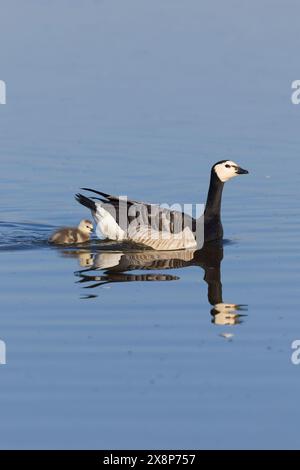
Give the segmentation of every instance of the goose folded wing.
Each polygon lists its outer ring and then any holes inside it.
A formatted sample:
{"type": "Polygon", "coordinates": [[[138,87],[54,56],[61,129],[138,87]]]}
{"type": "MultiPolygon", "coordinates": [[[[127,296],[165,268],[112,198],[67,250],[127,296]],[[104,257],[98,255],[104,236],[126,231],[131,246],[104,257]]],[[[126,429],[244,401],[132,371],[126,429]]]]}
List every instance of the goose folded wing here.
{"type": "Polygon", "coordinates": [[[189,215],[183,212],[164,208],[158,205],[140,201],[131,200],[123,196],[117,196],[98,191],[88,188],[82,188],[83,190],[88,191],[101,196],[101,198],[92,198],[100,202],[101,206],[113,216],[120,227],[124,230],[130,229],[131,237],[136,229],[137,232],[142,230],[144,233],[150,229],[159,232],[167,232],[171,234],[180,234],[184,229],[189,228],[191,232],[195,231],[195,219],[189,215]]]}

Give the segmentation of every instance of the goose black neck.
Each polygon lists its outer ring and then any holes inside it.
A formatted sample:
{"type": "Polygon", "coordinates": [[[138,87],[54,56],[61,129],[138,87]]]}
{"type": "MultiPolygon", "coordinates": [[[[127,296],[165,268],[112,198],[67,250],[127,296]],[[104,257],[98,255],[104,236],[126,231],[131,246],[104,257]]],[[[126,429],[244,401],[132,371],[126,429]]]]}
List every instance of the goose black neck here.
{"type": "Polygon", "coordinates": [[[205,218],[220,218],[221,206],[222,193],[224,184],[217,176],[214,170],[212,168],[211,175],[210,183],[205,210],[205,218]]]}

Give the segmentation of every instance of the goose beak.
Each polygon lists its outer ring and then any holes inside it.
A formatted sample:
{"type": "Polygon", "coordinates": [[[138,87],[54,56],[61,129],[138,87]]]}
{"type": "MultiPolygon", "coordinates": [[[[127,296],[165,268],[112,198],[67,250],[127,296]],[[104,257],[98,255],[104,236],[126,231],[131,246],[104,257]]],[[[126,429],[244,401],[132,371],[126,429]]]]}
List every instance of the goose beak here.
{"type": "Polygon", "coordinates": [[[248,170],[246,170],[240,167],[239,166],[236,170],[236,173],[240,175],[243,174],[247,174],[249,173],[248,170]]]}

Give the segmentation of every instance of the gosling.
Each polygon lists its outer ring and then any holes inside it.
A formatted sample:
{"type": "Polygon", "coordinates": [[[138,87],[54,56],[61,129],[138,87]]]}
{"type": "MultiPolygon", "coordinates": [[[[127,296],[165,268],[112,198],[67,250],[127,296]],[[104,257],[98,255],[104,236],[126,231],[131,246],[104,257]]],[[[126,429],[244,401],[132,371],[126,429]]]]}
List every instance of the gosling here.
{"type": "Polygon", "coordinates": [[[74,244],[83,243],[89,241],[91,234],[93,230],[93,223],[90,221],[85,219],[80,222],[77,228],[71,227],[64,227],[60,229],[53,233],[49,239],[49,243],[61,245],[74,244]]]}

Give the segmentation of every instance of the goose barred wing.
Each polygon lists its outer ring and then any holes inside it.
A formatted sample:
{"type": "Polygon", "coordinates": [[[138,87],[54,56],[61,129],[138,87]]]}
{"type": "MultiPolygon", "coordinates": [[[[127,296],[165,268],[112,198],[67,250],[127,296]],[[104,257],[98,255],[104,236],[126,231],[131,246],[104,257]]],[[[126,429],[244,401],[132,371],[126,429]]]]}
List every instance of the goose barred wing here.
{"type": "Polygon", "coordinates": [[[111,195],[106,193],[87,188],[82,188],[83,190],[88,191],[101,196],[101,198],[97,197],[91,198],[100,202],[102,207],[110,213],[115,219],[118,225],[126,232],[129,226],[132,235],[135,230],[144,232],[150,229],[159,232],[167,232],[173,234],[181,233],[185,228],[189,228],[191,231],[195,231],[195,219],[186,213],[174,210],[170,210],[162,207],[156,204],[152,204],[140,201],[127,199],[127,197],[111,195]]]}

